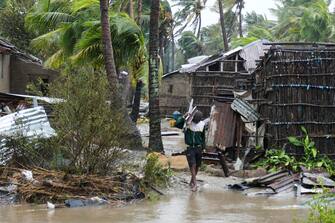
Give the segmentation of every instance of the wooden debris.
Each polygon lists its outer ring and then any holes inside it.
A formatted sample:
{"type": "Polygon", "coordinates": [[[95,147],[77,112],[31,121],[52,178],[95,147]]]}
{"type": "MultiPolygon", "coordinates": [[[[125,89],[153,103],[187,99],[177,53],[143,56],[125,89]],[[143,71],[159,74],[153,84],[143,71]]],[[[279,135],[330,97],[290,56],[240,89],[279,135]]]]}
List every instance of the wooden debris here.
{"type": "Polygon", "coordinates": [[[32,171],[34,180],[30,181],[25,180],[20,173],[24,170],[19,168],[0,167],[0,186],[11,185],[17,185],[17,191],[16,191],[18,198],[22,201],[38,203],[45,203],[46,201],[59,202],[63,202],[68,199],[86,199],[97,196],[105,199],[112,203],[119,200],[120,194],[127,195],[128,198],[133,196],[134,192],[133,190],[134,185],[138,184],[138,179],[136,176],[128,174],[121,174],[113,176],[81,175],[74,175],[59,171],[48,170],[40,168],[28,168],[32,171]]]}

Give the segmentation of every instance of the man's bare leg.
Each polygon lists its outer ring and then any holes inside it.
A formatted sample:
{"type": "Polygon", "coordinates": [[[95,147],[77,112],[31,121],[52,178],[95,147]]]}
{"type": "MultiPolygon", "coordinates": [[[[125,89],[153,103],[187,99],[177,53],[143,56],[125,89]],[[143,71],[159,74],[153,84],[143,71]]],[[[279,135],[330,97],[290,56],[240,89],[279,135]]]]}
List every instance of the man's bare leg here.
{"type": "Polygon", "coordinates": [[[191,183],[192,191],[195,191],[197,187],[196,179],[197,169],[196,165],[194,164],[193,164],[190,169],[191,173],[191,183]]]}

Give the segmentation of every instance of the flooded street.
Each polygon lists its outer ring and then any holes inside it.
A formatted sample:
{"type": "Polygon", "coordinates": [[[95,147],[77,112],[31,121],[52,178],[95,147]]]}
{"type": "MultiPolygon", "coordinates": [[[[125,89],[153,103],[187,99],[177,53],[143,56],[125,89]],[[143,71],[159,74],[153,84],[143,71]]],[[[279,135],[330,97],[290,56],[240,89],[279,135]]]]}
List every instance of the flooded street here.
{"type": "MultiPolygon", "coordinates": [[[[165,192],[166,196],[162,196],[157,200],[143,200],[127,206],[115,208],[106,206],[86,208],[64,208],[52,210],[48,210],[45,205],[32,206],[28,205],[6,206],[0,206],[0,223],[63,223],[67,222],[76,223],[91,223],[95,222],[104,223],[116,222],[133,223],[182,223],[186,222],[193,223],[281,223],[292,222],[297,219],[305,219],[308,213],[308,206],[302,205],[311,198],[304,195],[304,197],[296,198],[292,194],[278,197],[274,196],[270,197],[260,196],[246,196],[242,192],[229,190],[226,185],[241,182],[241,179],[232,177],[226,178],[209,176],[204,173],[200,173],[199,178],[199,190],[196,192],[191,192],[187,184],[189,180],[189,176],[188,172],[176,173],[172,188],[165,192]]],[[[173,136],[163,137],[164,145],[168,154],[183,151],[185,147],[182,134],[173,136]]],[[[162,131],[176,131],[176,129],[169,128],[167,122],[163,122],[162,131]]],[[[148,134],[148,126],[143,124],[140,128],[142,135],[148,134]]],[[[143,136],[143,141],[147,143],[148,137],[143,136]]]]}
{"type": "Polygon", "coordinates": [[[195,193],[190,192],[186,185],[185,186],[168,191],[166,195],[155,201],[144,200],[125,207],[115,208],[106,207],[84,208],[67,208],[52,210],[48,210],[43,206],[29,206],[27,205],[10,207],[6,206],[0,207],[0,222],[5,223],[15,223],[19,222],[32,223],[62,223],[66,222],[77,223],[102,222],[100,223],[115,222],[124,222],[167,223],[165,222],[178,223],[186,222],[211,223],[221,222],[230,223],[243,222],[250,223],[283,223],[292,222],[296,219],[300,219],[305,218],[308,212],[307,206],[300,205],[308,200],[307,196],[302,198],[286,197],[249,197],[239,192],[230,191],[226,189],[226,183],[232,183],[236,180],[232,178],[225,179],[200,175],[199,179],[204,180],[200,184],[200,190],[195,193]]]}

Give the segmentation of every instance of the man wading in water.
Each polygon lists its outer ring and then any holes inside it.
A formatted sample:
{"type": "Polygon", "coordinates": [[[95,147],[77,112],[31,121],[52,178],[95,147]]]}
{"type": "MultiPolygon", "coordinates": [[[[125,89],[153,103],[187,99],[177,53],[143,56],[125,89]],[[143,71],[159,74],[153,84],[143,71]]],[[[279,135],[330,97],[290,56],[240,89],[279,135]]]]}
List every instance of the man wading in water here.
{"type": "Polygon", "coordinates": [[[201,165],[202,159],[202,151],[205,147],[205,129],[206,121],[202,121],[203,115],[201,111],[196,111],[193,116],[193,118],[191,122],[185,126],[185,122],[188,122],[184,119],[189,115],[188,113],[182,117],[176,118],[176,127],[182,129],[184,128],[184,138],[187,145],[186,155],[191,174],[190,186],[192,189],[192,191],[196,191],[197,187],[196,176],[201,165]]]}

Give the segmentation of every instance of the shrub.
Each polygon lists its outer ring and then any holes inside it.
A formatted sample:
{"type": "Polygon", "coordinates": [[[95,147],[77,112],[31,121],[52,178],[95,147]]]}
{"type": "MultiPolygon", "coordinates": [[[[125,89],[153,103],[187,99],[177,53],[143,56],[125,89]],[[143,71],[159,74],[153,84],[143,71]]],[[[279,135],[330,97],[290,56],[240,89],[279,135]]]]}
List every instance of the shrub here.
{"type": "Polygon", "coordinates": [[[144,167],[144,182],[152,186],[158,186],[162,187],[163,186],[167,186],[169,182],[169,180],[172,174],[172,172],[170,168],[166,168],[164,169],[162,165],[159,161],[159,157],[156,153],[151,153],[147,155],[146,159],[146,163],[144,167]]]}
{"type": "Polygon", "coordinates": [[[304,166],[308,169],[319,168],[323,167],[324,168],[332,175],[334,175],[335,171],[334,163],[326,156],[321,155],[315,145],[315,142],[312,140],[310,138],[307,131],[304,127],[300,127],[304,135],[305,136],[300,139],[292,136],[287,138],[292,145],[299,147],[303,147],[304,149],[304,155],[300,161],[300,165],[304,166]]]}
{"type": "Polygon", "coordinates": [[[278,169],[285,168],[291,169],[295,171],[298,169],[297,163],[296,159],[292,156],[288,155],[283,149],[270,149],[272,150],[267,150],[264,159],[257,163],[257,166],[259,166],[263,167],[267,169],[271,172],[274,172],[278,170],[278,169]]]}
{"type": "Polygon", "coordinates": [[[313,199],[310,205],[311,207],[311,211],[309,214],[308,219],[305,223],[313,223],[317,222],[324,223],[334,223],[335,221],[335,210],[333,206],[331,206],[330,201],[335,199],[335,195],[332,193],[325,193],[327,194],[322,194],[322,195],[313,199]]]}
{"type": "Polygon", "coordinates": [[[110,93],[108,89],[108,84],[106,76],[101,73],[90,70],[83,69],[76,73],[64,74],[51,88],[52,96],[65,99],[64,103],[60,103],[53,106],[54,124],[57,134],[56,140],[61,152],[61,155],[68,160],[70,164],[69,167],[79,173],[92,173],[105,174],[110,171],[115,170],[121,164],[125,154],[124,150],[119,147],[119,136],[122,131],[122,126],[117,126],[111,120],[115,118],[119,118],[117,114],[112,113],[108,103],[110,97],[110,93]]]}
{"type": "Polygon", "coordinates": [[[54,151],[52,145],[54,140],[50,139],[36,138],[19,136],[7,137],[2,138],[0,145],[0,155],[1,165],[5,164],[11,166],[32,166],[49,167],[50,163],[54,156],[54,151]]]}
{"type": "Polygon", "coordinates": [[[301,127],[302,132],[304,133],[304,137],[300,139],[296,137],[292,136],[288,137],[289,143],[295,146],[304,148],[304,155],[302,158],[298,159],[286,153],[285,149],[275,149],[267,150],[264,159],[257,163],[256,166],[260,166],[264,167],[268,169],[272,172],[277,170],[281,168],[287,168],[296,171],[302,166],[306,167],[307,169],[320,168],[325,168],[330,175],[335,175],[335,167],[333,161],[326,156],[320,155],[318,150],[315,145],[314,141],[311,140],[306,129],[303,127],[301,127]]]}

